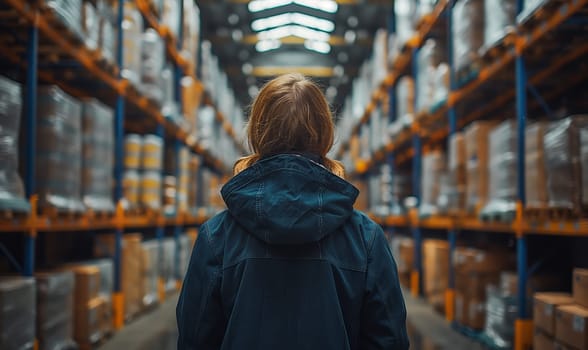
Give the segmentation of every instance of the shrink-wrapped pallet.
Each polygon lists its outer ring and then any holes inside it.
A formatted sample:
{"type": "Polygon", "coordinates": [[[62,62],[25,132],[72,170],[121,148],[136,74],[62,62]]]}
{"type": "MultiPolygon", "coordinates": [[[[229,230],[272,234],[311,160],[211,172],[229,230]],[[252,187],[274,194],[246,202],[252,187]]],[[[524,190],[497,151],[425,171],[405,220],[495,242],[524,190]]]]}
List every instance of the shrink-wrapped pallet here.
{"type": "Polygon", "coordinates": [[[141,78],[141,87],[143,94],[155,102],[159,105],[162,105],[163,99],[163,95],[161,77],[165,62],[165,49],[163,40],[156,31],[150,28],[145,31],[142,35],[141,54],[141,68],[140,72],[141,78]]]}
{"type": "Polygon", "coordinates": [[[105,1],[98,1],[96,10],[98,15],[98,32],[99,30],[98,44],[102,57],[107,61],[111,63],[115,63],[116,43],[117,43],[116,32],[114,23],[115,17],[111,7],[106,4],[105,1]]]}
{"type": "Polygon", "coordinates": [[[124,9],[124,25],[122,26],[123,32],[123,44],[124,48],[123,53],[123,65],[121,73],[122,77],[137,85],[140,83],[142,44],[143,19],[134,2],[125,2],[124,9]]]}
{"type": "Polygon", "coordinates": [[[396,23],[396,33],[391,48],[390,57],[394,60],[407,42],[415,33],[414,20],[417,9],[416,6],[416,2],[412,0],[399,0],[394,2],[394,8],[396,23]]]}
{"type": "Polygon", "coordinates": [[[489,176],[489,202],[482,211],[490,215],[497,214],[506,214],[510,215],[514,212],[517,199],[517,132],[516,121],[508,120],[493,129],[489,135],[489,162],[488,166],[489,176]]]}
{"type": "Polygon", "coordinates": [[[82,8],[81,15],[81,24],[84,40],[85,46],[91,50],[95,50],[99,47],[100,33],[99,16],[97,12],[96,7],[92,3],[88,1],[84,1],[82,8]]]}
{"type": "Polygon", "coordinates": [[[77,38],[81,40],[84,38],[81,19],[82,9],[82,0],[46,0],[46,6],[60,23],[62,25],[72,34],[77,38]]]}
{"type": "Polygon", "coordinates": [[[33,350],[35,341],[36,297],[36,292],[35,281],[31,278],[9,277],[0,277],[0,349],[7,350],[33,350]]]}
{"type": "Polygon", "coordinates": [[[474,212],[487,204],[489,183],[489,171],[488,167],[489,157],[489,134],[496,124],[494,121],[479,121],[473,123],[465,129],[466,168],[466,209],[470,212],[474,212]]]}
{"type": "Polygon", "coordinates": [[[588,199],[588,129],[580,129],[580,161],[582,172],[581,170],[582,182],[582,196],[583,200],[588,199]]]}
{"type": "Polygon", "coordinates": [[[423,156],[423,161],[421,189],[421,198],[419,210],[419,215],[424,217],[437,214],[438,210],[437,202],[440,191],[440,186],[439,179],[446,170],[446,158],[444,153],[440,151],[433,151],[423,156]]]}
{"type": "Polygon", "coordinates": [[[450,137],[449,144],[449,158],[448,162],[449,166],[448,171],[448,184],[449,186],[447,207],[449,212],[458,212],[465,209],[466,191],[467,156],[465,135],[461,132],[457,132],[450,137]]]}
{"type": "Polygon", "coordinates": [[[37,334],[37,338],[41,349],[54,350],[70,349],[76,347],[73,340],[74,292],[74,274],[70,271],[62,271],[60,272],[50,272],[36,273],[35,276],[37,288],[37,316],[36,320],[37,334]]]}
{"type": "Polygon", "coordinates": [[[449,94],[450,84],[450,68],[448,64],[442,61],[437,67],[434,74],[434,80],[433,84],[434,88],[433,97],[432,103],[433,103],[432,107],[435,107],[447,100],[449,94]]]}
{"type": "Polygon", "coordinates": [[[135,209],[139,207],[141,202],[140,199],[141,179],[139,173],[133,170],[128,170],[123,173],[123,193],[124,197],[125,209],[135,209]]]}
{"type": "Polygon", "coordinates": [[[545,160],[546,164],[547,174],[548,203],[550,208],[571,210],[575,214],[581,213],[588,205],[588,197],[583,197],[582,179],[583,169],[580,161],[581,149],[581,140],[580,136],[583,130],[588,130],[588,115],[575,115],[551,124],[544,137],[545,160]]]}
{"type": "MultiPolygon", "coordinates": [[[[144,288],[142,270],[143,272],[143,261],[141,241],[142,237],[141,234],[135,233],[123,234],[122,242],[121,261],[121,284],[122,291],[125,296],[124,301],[124,314],[126,319],[130,319],[143,309],[143,292],[144,288]]],[[[103,234],[95,237],[94,244],[94,255],[97,257],[103,257],[110,258],[114,257],[115,245],[115,234],[103,234]]]]}
{"type": "Polygon", "coordinates": [[[435,91],[435,82],[437,67],[442,62],[444,48],[435,40],[429,38],[418,52],[417,65],[418,65],[416,81],[416,113],[428,112],[434,103],[435,91]]]}
{"type": "Polygon", "coordinates": [[[437,0],[421,0],[419,1],[418,1],[416,13],[416,19],[415,17],[417,24],[425,15],[430,15],[433,11],[437,2],[437,0]]]}
{"type": "Polygon", "coordinates": [[[142,153],[143,141],[141,136],[136,134],[126,134],[124,141],[124,165],[125,169],[134,170],[138,170],[141,166],[142,153]]]}
{"type": "Polygon", "coordinates": [[[523,3],[523,9],[517,16],[517,22],[520,23],[524,22],[538,9],[547,3],[551,2],[551,0],[525,0],[523,3]]]}
{"type": "Polygon", "coordinates": [[[183,13],[183,40],[181,46],[181,55],[189,63],[190,70],[194,70],[197,64],[200,32],[200,12],[198,6],[192,1],[183,1],[184,8],[183,13]]]}
{"type": "Polygon", "coordinates": [[[81,117],[81,104],[54,85],[39,88],[37,108],[37,141],[36,150],[37,154],[36,169],[36,175],[37,191],[39,195],[39,204],[41,208],[50,207],[60,211],[80,211],[84,209],[81,200],[81,164],[82,140],[81,117]]]}
{"type": "Polygon", "coordinates": [[[445,300],[445,293],[448,287],[449,261],[449,245],[447,241],[434,239],[427,239],[423,241],[423,283],[424,295],[432,306],[438,310],[444,310],[445,300]]]}
{"type": "Polygon", "coordinates": [[[484,49],[491,47],[504,38],[509,32],[514,31],[516,23],[517,4],[517,0],[484,0],[484,12],[485,16],[484,21],[484,49]]]}
{"type": "Polygon", "coordinates": [[[414,80],[408,76],[403,76],[399,81],[396,88],[397,114],[398,121],[401,125],[400,126],[401,129],[407,127],[411,125],[414,118],[415,92],[414,80]]]}
{"type": "Polygon", "coordinates": [[[175,240],[172,238],[165,238],[162,243],[163,247],[162,265],[161,278],[163,280],[164,286],[166,293],[175,290],[176,282],[176,266],[175,262],[176,244],[175,240]]]}
{"type": "Polygon", "coordinates": [[[179,13],[179,2],[172,0],[164,0],[163,2],[161,20],[161,24],[169,29],[172,34],[173,34],[176,38],[179,32],[180,23],[179,18],[180,18],[179,13]]]}
{"type": "Polygon", "coordinates": [[[176,211],[177,182],[177,177],[168,175],[163,178],[163,210],[166,215],[173,215],[176,211]]]}
{"type": "Polygon", "coordinates": [[[199,156],[195,155],[190,155],[189,174],[190,182],[189,180],[188,194],[188,198],[187,198],[189,210],[192,212],[196,211],[198,204],[198,193],[200,190],[198,186],[199,182],[198,180],[200,167],[200,160],[199,156]]]}
{"type": "Polygon", "coordinates": [[[158,284],[159,254],[159,247],[157,241],[146,241],[141,244],[142,254],[141,256],[143,260],[142,267],[142,273],[143,293],[142,302],[145,307],[150,306],[158,302],[158,284]]]}
{"type": "Polygon", "coordinates": [[[19,154],[18,150],[22,103],[21,86],[17,83],[4,77],[0,77],[0,209],[5,209],[19,211],[28,211],[29,207],[25,199],[23,183],[18,173],[19,165],[19,154]]]}
{"type": "Polygon", "coordinates": [[[470,65],[478,55],[478,51],[483,44],[484,40],[484,0],[457,0],[453,8],[453,25],[452,29],[453,47],[453,68],[458,72],[470,65]]]}
{"type": "Polygon", "coordinates": [[[404,205],[405,199],[411,195],[411,180],[410,176],[397,171],[392,175],[391,182],[391,203],[390,214],[393,215],[397,215],[397,216],[406,214],[406,209],[404,205]]]}
{"type": "Polygon", "coordinates": [[[547,122],[537,122],[527,126],[525,134],[525,182],[526,208],[541,209],[547,208],[548,203],[545,160],[545,156],[543,144],[544,140],[544,136],[548,126],[547,122]]]}
{"type": "Polygon", "coordinates": [[[114,159],[114,138],[113,111],[96,100],[92,99],[83,100],[82,111],[82,128],[83,132],[82,143],[82,196],[83,202],[86,207],[96,211],[113,211],[114,207],[112,195],[114,159]]]}
{"type": "Polygon", "coordinates": [[[142,170],[147,171],[156,171],[161,172],[163,169],[163,163],[164,143],[162,138],[158,136],[154,135],[145,135],[142,140],[141,157],[141,166],[142,170]]]}
{"type": "Polygon", "coordinates": [[[399,280],[402,285],[406,287],[410,287],[410,278],[414,265],[414,255],[415,251],[414,246],[414,240],[411,238],[398,236],[394,236],[391,241],[391,250],[397,264],[397,268],[398,272],[399,280]]]}

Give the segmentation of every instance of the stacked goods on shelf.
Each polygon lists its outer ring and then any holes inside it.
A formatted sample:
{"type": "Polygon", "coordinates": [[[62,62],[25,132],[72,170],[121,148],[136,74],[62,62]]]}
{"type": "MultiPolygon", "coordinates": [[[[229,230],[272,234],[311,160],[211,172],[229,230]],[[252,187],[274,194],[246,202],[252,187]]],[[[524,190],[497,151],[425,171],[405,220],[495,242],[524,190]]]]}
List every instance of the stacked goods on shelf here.
{"type": "Polygon", "coordinates": [[[547,192],[545,154],[543,145],[545,132],[548,126],[547,122],[537,122],[527,126],[525,134],[525,187],[526,201],[525,205],[527,209],[543,209],[547,208],[548,197],[547,192]]]}
{"type": "Polygon", "coordinates": [[[188,204],[188,210],[193,213],[198,209],[198,191],[201,191],[198,187],[198,176],[200,169],[200,159],[198,155],[190,155],[189,164],[188,176],[190,180],[188,183],[188,194],[187,198],[188,204]]]}
{"type": "Polygon", "coordinates": [[[70,31],[77,39],[82,40],[84,36],[82,29],[82,24],[80,15],[82,14],[82,0],[71,0],[67,1],[63,0],[47,0],[46,3],[47,8],[51,11],[58,21],[70,31]]]}
{"type": "MultiPolygon", "coordinates": [[[[515,325],[515,321],[518,315],[518,304],[517,300],[518,284],[518,275],[514,272],[505,271],[501,273],[498,285],[491,285],[487,286],[486,317],[484,332],[485,336],[495,345],[499,348],[512,348],[514,343],[515,325]]],[[[561,279],[557,276],[549,274],[536,274],[529,277],[527,284],[527,289],[526,294],[531,301],[534,293],[555,290],[561,288],[561,279]]]]}
{"type": "Polygon", "coordinates": [[[410,285],[410,280],[411,274],[414,264],[414,251],[415,253],[414,241],[412,238],[402,237],[393,237],[391,243],[391,249],[397,265],[398,275],[401,285],[408,288],[410,285]]]}
{"type": "MultiPolygon", "coordinates": [[[[144,286],[143,275],[143,261],[141,241],[142,238],[141,234],[136,233],[132,234],[125,234],[122,239],[121,264],[121,290],[124,295],[124,313],[126,320],[131,319],[143,309],[144,286]]],[[[103,234],[95,237],[94,246],[94,256],[104,258],[113,258],[115,249],[115,234],[103,234]]]]}
{"type": "Polygon", "coordinates": [[[418,2],[417,6],[416,15],[416,19],[415,24],[425,16],[431,14],[437,2],[437,0],[422,0],[418,2]]]}
{"type": "Polygon", "coordinates": [[[380,28],[375,34],[374,38],[372,59],[371,86],[370,91],[373,91],[379,87],[386,77],[387,73],[387,57],[388,51],[387,44],[387,39],[388,35],[386,30],[380,28]]]}
{"type": "Polygon", "coordinates": [[[396,103],[397,101],[396,114],[397,120],[390,126],[390,133],[393,138],[404,129],[411,127],[414,117],[415,95],[414,80],[409,76],[404,76],[399,79],[396,89],[396,103]]]}
{"type": "Polygon", "coordinates": [[[484,41],[483,50],[486,51],[504,38],[509,33],[514,32],[516,22],[517,4],[517,0],[484,0],[484,41]]]}
{"type": "Polygon", "coordinates": [[[142,35],[141,43],[140,88],[143,94],[159,105],[163,104],[164,95],[162,87],[162,73],[165,62],[165,47],[162,39],[156,31],[150,28],[145,31],[142,35]]]}
{"type": "Polygon", "coordinates": [[[180,146],[177,157],[175,153],[175,145],[168,144],[166,148],[165,164],[164,193],[163,197],[164,201],[164,212],[167,214],[172,214],[176,212],[182,213],[188,211],[188,189],[190,181],[189,170],[190,153],[187,147],[180,146]]]}
{"type": "Polygon", "coordinates": [[[81,13],[81,29],[83,34],[85,46],[91,50],[97,50],[99,45],[100,36],[100,32],[99,19],[95,5],[89,1],[84,1],[82,6],[81,13]]]}
{"type": "Polygon", "coordinates": [[[466,181],[466,166],[467,162],[466,147],[466,141],[464,133],[458,132],[451,135],[449,142],[449,161],[448,176],[449,186],[447,196],[447,211],[452,214],[461,212],[465,209],[466,181]]]}
{"type": "Polygon", "coordinates": [[[96,13],[98,17],[97,19],[99,35],[98,40],[98,45],[102,58],[111,63],[115,63],[116,41],[115,17],[112,6],[111,6],[105,1],[97,1],[96,13]]]}
{"type": "Polygon", "coordinates": [[[141,274],[143,289],[142,303],[144,307],[148,307],[158,302],[158,291],[159,257],[159,247],[157,241],[146,241],[141,243],[142,270],[141,274]]]}
{"type": "Polygon", "coordinates": [[[54,350],[61,349],[76,348],[73,339],[73,314],[74,306],[73,302],[74,284],[74,274],[70,271],[62,271],[60,272],[48,272],[35,274],[37,288],[36,317],[36,333],[40,348],[54,350]]]}
{"type": "Polygon", "coordinates": [[[479,209],[486,205],[489,194],[489,174],[488,170],[489,164],[489,134],[496,124],[491,121],[478,121],[473,123],[464,130],[465,134],[466,166],[466,197],[465,201],[466,209],[469,213],[477,213],[479,209]]]}
{"type": "Polygon", "coordinates": [[[93,211],[112,212],[114,209],[112,194],[114,158],[114,120],[113,111],[96,100],[92,99],[85,99],[82,105],[82,185],[82,199],[85,206],[93,211]]]}
{"type": "Polygon", "coordinates": [[[415,31],[414,23],[415,19],[415,15],[417,10],[415,1],[409,0],[399,0],[394,2],[394,6],[396,29],[395,33],[390,35],[389,42],[389,62],[393,63],[398,55],[400,54],[402,49],[407,42],[413,35],[415,31]]]}
{"type": "Polygon", "coordinates": [[[573,270],[573,284],[572,288],[573,304],[563,305],[557,306],[555,320],[555,338],[557,342],[573,349],[588,349],[588,269],[580,269],[578,268],[573,270]]]}
{"type": "Polygon", "coordinates": [[[162,189],[163,145],[163,139],[155,135],[146,135],[142,137],[140,155],[141,153],[140,191],[139,201],[142,208],[150,210],[159,210],[162,204],[161,193],[162,189]]]}
{"type": "Polygon", "coordinates": [[[124,162],[125,171],[123,175],[123,189],[125,202],[125,209],[138,209],[140,205],[139,195],[140,197],[140,177],[139,172],[141,161],[142,138],[140,135],[132,134],[125,135],[124,144],[125,153],[124,162]]]}
{"type": "Polygon", "coordinates": [[[436,108],[440,105],[447,100],[449,94],[450,84],[450,68],[448,64],[442,61],[436,68],[434,77],[432,83],[431,83],[434,88],[431,109],[432,110],[436,108]]]}
{"type": "Polygon", "coordinates": [[[183,26],[182,35],[183,33],[183,40],[181,44],[181,54],[187,63],[190,71],[195,72],[195,68],[197,64],[198,54],[198,46],[200,34],[200,11],[194,1],[184,1],[183,18],[182,22],[183,26]]]}
{"type": "Polygon", "coordinates": [[[178,36],[180,28],[179,13],[179,2],[171,0],[163,0],[161,8],[161,22],[162,26],[166,27],[174,37],[178,36]]]}
{"type": "Polygon", "coordinates": [[[561,306],[568,305],[572,305],[574,301],[571,294],[559,292],[549,292],[545,293],[536,293],[533,298],[534,302],[533,311],[534,337],[533,345],[535,350],[551,349],[555,348],[556,314],[556,309],[561,306]]]}
{"type": "Polygon", "coordinates": [[[35,341],[35,334],[36,302],[36,292],[35,281],[31,278],[9,277],[2,277],[0,280],[0,348],[10,350],[33,349],[35,341]]]}
{"type": "Polygon", "coordinates": [[[537,9],[541,7],[545,4],[549,2],[549,0],[525,0],[523,3],[523,8],[521,12],[516,16],[517,23],[521,23],[526,21],[537,9]]]}
{"type": "Polygon", "coordinates": [[[82,175],[81,171],[82,151],[81,104],[54,85],[39,88],[37,109],[36,180],[39,199],[39,207],[43,209],[49,209],[57,211],[80,212],[84,209],[81,199],[81,183],[82,175]]]}
{"type": "Polygon", "coordinates": [[[517,160],[517,143],[516,122],[512,120],[508,120],[503,122],[492,130],[489,136],[489,161],[487,170],[489,174],[489,202],[482,210],[482,218],[491,217],[506,221],[514,219],[515,206],[517,198],[517,172],[516,168],[517,160]]]}
{"type": "Polygon", "coordinates": [[[428,302],[439,312],[443,312],[445,304],[445,293],[448,287],[449,264],[449,246],[448,241],[432,239],[427,239],[423,241],[423,283],[424,295],[428,302]]]}
{"type": "Polygon", "coordinates": [[[547,174],[547,188],[549,200],[548,202],[549,208],[561,210],[566,210],[577,216],[581,215],[588,206],[588,197],[583,197],[582,175],[583,165],[580,160],[582,146],[581,141],[587,142],[588,140],[580,138],[581,134],[588,132],[588,116],[579,115],[577,116],[572,116],[551,124],[544,137],[545,159],[547,174]]]}
{"type": "Polygon", "coordinates": [[[507,252],[495,249],[485,250],[474,248],[470,248],[458,247],[454,252],[452,262],[455,273],[455,319],[457,323],[474,330],[480,330],[484,328],[486,319],[486,311],[487,289],[487,285],[496,285],[499,281],[501,271],[511,268],[514,263],[514,256],[507,252]]]}
{"type": "Polygon", "coordinates": [[[193,78],[189,76],[186,76],[181,79],[182,95],[182,114],[186,120],[190,131],[195,132],[197,131],[198,109],[200,105],[202,97],[202,93],[193,78]]]}
{"type": "Polygon", "coordinates": [[[141,79],[140,78],[141,70],[142,42],[143,20],[141,14],[137,8],[135,2],[125,2],[124,7],[124,23],[122,27],[124,40],[123,45],[123,65],[121,73],[122,77],[130,81],[136,86],[140,86],[141,79]]]}
{"type": "MultiPolygon", "coordinates": [[[[444,58],[444,54],[445,50],[439,42],[429,38],[418,52],[417,62],[416,87],[416,110],[417,114],[428,112],[434,105],[437,99],[445,100],[449,86],[449,81],[444,81],[438,78],[446,69],[446,65],[441,65],[444,58]],[[438,82],[442,85],[437,86],[438,82]],[[437,72],[441,69],[441,73],[437,72]]],[[[448,77],[448,74],[444,76],[448,77]]]]}
{"type": "Polygon", "coordinates": [[[18,148],[22,105],[21,92],[21,86],[17,83],[4,77],[0,76],[0,141],[0,182],[0,209],[4,210],[27,211],[29,208],[25,196],[23,184],[18,172],[19,166],[19,155],[18,148]]]}
{"type": "Polygon", "coordinates": [[[74,288],[74,340],[80,345],[89,345],[97,343],[103,336],[101,322],[101,313],[104,309],[105,300],[99,296],[101,285],[100,269],[96,266],[82,265],[68,267],[73,273],[75,277],[74,288]]]}
{"type": "Polygon", "coordinates": [[[453,39],[453,68],[459,74],[473,64],[478,56],[478,51],[483,44],[484,40],[484,0],[457,0],[453,8],[453,23],[451,35],[453,39]]]}
{"type": "Polygon", "coordinates": [[[411,195],[411,181],[410,176],[397,171],[392,175],[391,182],[390,214],[393,215],[398,216],[406,214],[406,209],[404,205],[405,199],[411,195]]]}
{"type": "Polygon", "coordinates": [[[426,217],[437,214],[439,213],[438,202],[437,203],[440,193],[440,184],[439,179],[446,173],[446,159],[445,155],[442,151],[436,150],[424,155],[422,162],[423,166],[421,188],[421,199],[419,205],[419,216],[426,217]]]}
{"type": "Polygon", "coordinates": [[[162,249],[163,255],[161,260],[162,262],[162,269],[160,277],[163,282],[164,289],[166,293],[171,292],[175,290],[176,283],[175,268],[175,250],[176,246],[175,242],[173,238],[164,238],[162,244],[162,249]]]}
{"type": "Polygon", "coordinates": [[[160,80],[162,91],[162,103],[161,101],[162,110],[161,111],[164,116],[168,117],[172,117],[177,116],[178,111],[177,108],[178,107],[175,101],[174,88],[174,74],[171,65],[167,64],[161,72],[160,80]]]}

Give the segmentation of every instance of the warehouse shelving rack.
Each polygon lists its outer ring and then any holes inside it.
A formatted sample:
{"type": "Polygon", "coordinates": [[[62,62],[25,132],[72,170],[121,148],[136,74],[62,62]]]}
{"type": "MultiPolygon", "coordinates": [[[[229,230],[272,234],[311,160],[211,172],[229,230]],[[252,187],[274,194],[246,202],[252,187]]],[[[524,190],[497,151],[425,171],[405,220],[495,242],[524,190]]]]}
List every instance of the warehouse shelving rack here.
{"type": "MultiPolygon", "coordinates": [[[[23,124],[26,128],[23,136],[27,141],[23,154],[25,191],[31,208],[28,214],[7,215],[0,220],[0,233],[21,232],[25,234],[25,249],[22,275],[32,276],[35,270],[35,240],[39,232],[51,232],[113,230],[116,238],[114,260],[115,271],[113,300],[114,312],[114,325],[117,330],[124,325],[124,296],[121,291],[121,244],[124,231],[129,229],[154,228],[161,247],[166,227],[172,227],[176,244],[175,255],[175,274],[179,287],[181,280],[179,265],[179,239],[184,227],[194,227],[203,223],[212,214],[205,208],[200,208],[197,213],[176,212],[173,216],[166,216],[162,212],[135,214],[126,213],[122,206],[123,192],[122,184],[123,166],[123,141],[125,128],[141,129],[142,124],[154,125],[156,134],[173,140],[176,158],[182,144],[201,157],[203,165],[210,168],[219,176],[231,173],[220,160],[213,157],[187,129],[168,116],[163,115],[158,107],[119,74],[123,59],[123,33],[124,0],[118,0],[118,17],[116,21],[118,35],[115,64],[107,62],[99,57],[99,52],[89,50],[71,33],[55,20],[40,1],[3,0],[0,4],[3,20],[12,25],[15,32],[20,31],[13,36],[5,35],[0,38],[3,48],[0,56],[26,71],[23,124]],[[39,78],[47,83],[55,84],[73,96],[93,96],[114,108],[115,150],[114,198],[117,205],[114,214],[107,216],[97,216],[89,212],[77,216],[55,217],[38,214],[35,178],[36,97],[39,78]],[[126,108],[145,117],[140,120],[125,120],[126,108]],[[62,67],[75,68],[75,77],[68,73],[57,76],[53,71],[62,67]],[[50,55],[45,54],[49,47],[50,55]]],[[[180,55],[183,25],[176,39],[170,31],[159,23],[152,9],[145,0],[135,0],[136,5],[149,26],[153,27],[164,40],[167,53],[175,69],[174,80],[175,99],[181,106],[181,90],[180,79],[184,76],[191,76],[196,83],[201,102],[206,91],[196,75],[195,65],[188,62],[180,55]]],[[[217,109],[216,120],[226,133],[233,138],[237,149],[244,153],[244,148],[229,120],[217,109]]],[[[183,2],[192,0],[179,0],[180,24],[183,20],[183,2]]],[[[3,248],[2,253],[11,254],[3,248]]],[[[176,167],[176,177],[180,171],[176,167]]],[[[212,104],[209,98],[205,103],[212,104]]]]}
{"type": "MultiPolygon", "coordinates": [[[[534,235],[588,237],[588,218],[558,220],[530,218],[524,213],[525,195],[525,126],[528,107],[540,108],[549,116],[553,115],[546,101],[554,100],[587,78],[588,73],[585,68],[574,69],[574,62],[588,55],[588,43],[584,40],[573,41],[573,34],[563,31],[564,25],[576,22],[580,27],[588,17],[588,0],[559,0],[545,2],[522,23],[518,24],[514,33],[498,43],[502,49],[493,56],[484,58],[480,67],[465,79],[458,80],[452,66],[450,70],[450,91],[445,102],[433,107],[431,111],[416,116],[411,128],[402,132],[399,136],[371,155],[370,159],[355,159],[355,168],[351,173],[351,177],[370,176],[370,171],[375,165],[388,164],[393,174],[396,167],[412,161],[413,195],[418,199],[420,194],[421,158],[424,150],[437,146],[457,131],[473,121],[483,119],[496,112],[503,111],[514,102],[517,125],[517,169],[518,199],[514,220],[510,222],[484,222],[477,217],[464,213],[448,216],[438,215],[419,219],[418,211],[412,208],[406,216],[370,216],[392,233],[397,228],[410,228],[415,244],[415,265],[411,276],[410,289],[413,294],[420,295],[422,270],[421,254],[422,240],[421,230],[438,230],[446,232],[451,257],[456,247],[457,236],[460,231],[505,233],[514,235],[516,243],[518,282],[518,315],[515,325],[514,350],[526,349],[532,344],[533,328],[527,308],[528,255],[527,236],[534,235]],[[510,77],[510,86],[499,91],[491,101],[480,90],[498,82],[505,75],[510,77]],[[544,83],[557,73],[564,71],[565,83],[549,87],[542,96],[535,87],[544,83]],[[525,53],[539,48],[544,49],[546,55],[537,57],[525,53]],[[527,101],[527,92],[536,98],[532,101],[527,101]],[[550,51],[550,47],[558,47],[559,51],[550,51]],[[534,69],[534,75],[529,74],[534,69]]],[[[453,0],[447,1],[439,0],[432,14],[422,19],[413,38],[407,42],[384,81],[372,95],[363,115],[351,132],[353,136],[359,134],[362,125],[367,124],[373,111],[383,100],[386,93],[390,96],[389,121],[395,121],[395,82],[411,64],[415,75],[417,68],[415,56],[423,42],[444,15],[447,20],[446,32],[451,33],[453,0]]],[[[450,268],[445,313],[448,321],[454,321],[454,270],[450,268]]],[[[452,62],[452,38],[448,35],[448,62],[452,62]]],[[[349,149],[349,142],[343,144],[338,153],[340,159],[349,149]]],[[[395,33],[394,15],[392,12],[389,23],[389,33],[395,33]]],[[[525,0],[517,0],[517,14],[522,10],[525,0]]]]}

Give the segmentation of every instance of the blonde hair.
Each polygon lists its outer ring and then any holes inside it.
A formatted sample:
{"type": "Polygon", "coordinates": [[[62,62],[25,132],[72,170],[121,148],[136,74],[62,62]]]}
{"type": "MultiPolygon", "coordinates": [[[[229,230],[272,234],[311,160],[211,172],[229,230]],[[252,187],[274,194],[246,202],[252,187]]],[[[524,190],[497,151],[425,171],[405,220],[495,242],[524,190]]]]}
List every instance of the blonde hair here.
{"type": "Polygon", "coordinates": [[[324,95],[316,84],[300,74],[290,73],[278,77],[265,84],[253,102],[247,128],[248,142],[253,154],[239,159],[235,164],[233,171],[235,175],[247,168],[262,158],[282,153],[294,152],[309,153],[318,156],[325,167],[338,176],[344,177],[344,168],[341,163],[326,157],[334,142],[334,123],[328,103],[324,95]]]}

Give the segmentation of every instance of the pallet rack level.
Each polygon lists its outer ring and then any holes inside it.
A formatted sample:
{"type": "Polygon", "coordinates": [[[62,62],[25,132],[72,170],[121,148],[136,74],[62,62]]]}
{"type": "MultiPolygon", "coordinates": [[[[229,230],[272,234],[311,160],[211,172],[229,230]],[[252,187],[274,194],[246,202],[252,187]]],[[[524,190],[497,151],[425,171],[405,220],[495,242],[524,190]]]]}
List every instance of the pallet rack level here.
{"type": "MultiPolygon", "coordinates": [[[[516,239],[518,286],[517,299],[519,307],[514,332],[514,350],[523,350],[532,345],[532,325],[527,308],[526,284],[528,280],[527,257],[528,253],[527,236],[534,235],[588,237],[588,219],[537,219],[524,216],[525,195],[524,156],[527,107],[541,107],[550,116],[550,109],[545,101],[554,99],[584,80],[588,74],[586,71],[568,73],[566,84],[560,84],[541,96],[533,87],[546,81],[556,73],[588,53],[588,44],[581,41],[565,46],[565,51],[540,58],[543,64],[537,65],[538,58],[524,56],[527,51],[541,47],[550,47],[543,42],[564,44],[570,39],[557,31],[575,16],[585,16],[579,19],[585,23],[588,10],[588,0],[554,0],[543,2],[551,7],[549,11],[537,11],[532,14],[499,44],[502,48],[499,54],[484,58],[481,67],[469,79],[458,81],[451,63],[453,41],[449,35],[447,48],[450,65],[450,89],[447,99],[427,112],[417,115],[411,127],[366,159],[354,159],[355,167],[350,175],[357,178],[371,176],[374,166],[386,163],[394,175],[394,169],[412,159],[414,195],[419,198],[422,148],[429,149],[442,142],[469,123],[482,119],[514,102],[518,137],[517,151],[519,155],[516,166],[518,183],[516,212],[513,222],[485,222],[464,212],[449,216],[436,215],[426,218],[419,218],[417,210],[413,209],[407,215],[371,216],[391,234],[398,228],[409,228],[415,243],[415,262],[410,285],[412,293],[418,295],[421,291],[422,265],[420,261],[422,240],[421,229],[447,232],[450,255],[455,251],[457,235],[461,233],[492,232],[513,235],[516,239]],[[489,101],[480,98],[479,90],[493,83],[500,74],[510,74],[513,84],[489,101]],[[472,100],[480,102],[475,107],[464,110],[463,104],[472,100]],[[528,65],[533,64],[540,67],[531,76],[528,65]],[[528,90],[537,100],[527,101],[528,90]]],[[[417,68],[414,55],[443,16],[447,19],[447,32],[452,33],[452,11],[455,0],[437,2],[432,14],[423,18],[414,36],[405,45],[395,60],[383,83],[371,95],[371,99],[359,121],[352,129],[351,136],[360,134],[361,126],[369,122],[372,112],[383,97],[382,93],[388,93],[391,103],[389,122],[396,120],[394,104],[396,80],[403,75],[413,59],[413,75],[417,68]]],[[[446,293],[446,317],[449,322],[454,322],[455,273],[450,267],[448,286],[446,293]]],[[[348,152],[350,144],[348,139],[337,152],[339,159],[348,152]]],[[[389,33],[395,33],[393,12],[390,17],[389,33]]],[[[523,9],[524,0],[517,0],[517,14],[523,9]]]]}
{"type": "MultiPolygon", "coordinates": [[[[24,39],[3,36],[0,41],[6,49],[0,55],[12,64],[25,70],[24,97],[25,112],[23,118],[24,136],[27,140],[23,154],[25,192],[31,207],[30,213],[11,215],[0,219],[0,233],[25,233],[23,272],[24,276],[33,276],[35,269],[35,240],[38,232],[60,232],[106,230],[115,231],[113,319],[115,329],[120,329],[124,324],[124,297],[121,287],[121,247],[123,234],[127,229],[155,228],[161,243],[166,227],[172,227],[176,244],[174,274],[180,287],[179,242],[184,227],[198,226],[211,216],[209,211],[202,207],[195,213],[176,212],[173,216],[167,216],[161,211],[137,214],[124,212],[122,201],[123,197],[122,178],[123,173],[124,133],[125,128],[138,127],[141,122],[155,124],[159,135],[171,137],[174,141],[174,152],[177,157],[181,145],[186,145],[192,152],[200,156],[204,165],[218,174],[229,174],[230,170],[203,148],[188,130],[163,114],[157,106],[144,96],[127,80],[120,77],[123,58],[123,32],[124,0],[118,0],[116,64],[107,63],[99,57],[97,52],[90,50],[65,29],[58,25],[41,2],[6,0],[0,4],[4,25],[13,24],[14,32],[22,31],[24,39]],[[94,96],[114,108],[115,152],[114,195],[117,210],[111,215],[99,215],[89,212],[71,216],[48,216],[38,214],[35,178],[35,151],[37,96],[38,78],[50,83],[55,83],[74,96],[94,96]],[[50,71],[59,65],[52,58],[47,65],[42,47],[49,47],[58,59],[71,58],[75,64],[68,63],[63,65],[77,69],[75,74],[65,75],[57,79],[50,71]],[[128,108],[147,118],[142,121],[125,120],[125,112],[128,108]]],[[[136,0],[135,3],[149,26],[153,27],[164,40],[167,54],[175,68],[175,101],[181,103],[180,79],[184,76],[192,76],[198,93],[204,95],[204,85],[196,78],[196,67],[185,60],[179,53],[182,40],[182,28],[177,39],[166,28],[161,26],[145,0],[136,0]]],[[[233,140],[239,151],[244,152],[242,144],[229,121],[217,110],[216,120],[233,140]]],[[[182,24],[184,7],[180,6],[178,13],[182,24]]],[[[11,254],[3,249],[3,253],[11,254]]]]}

